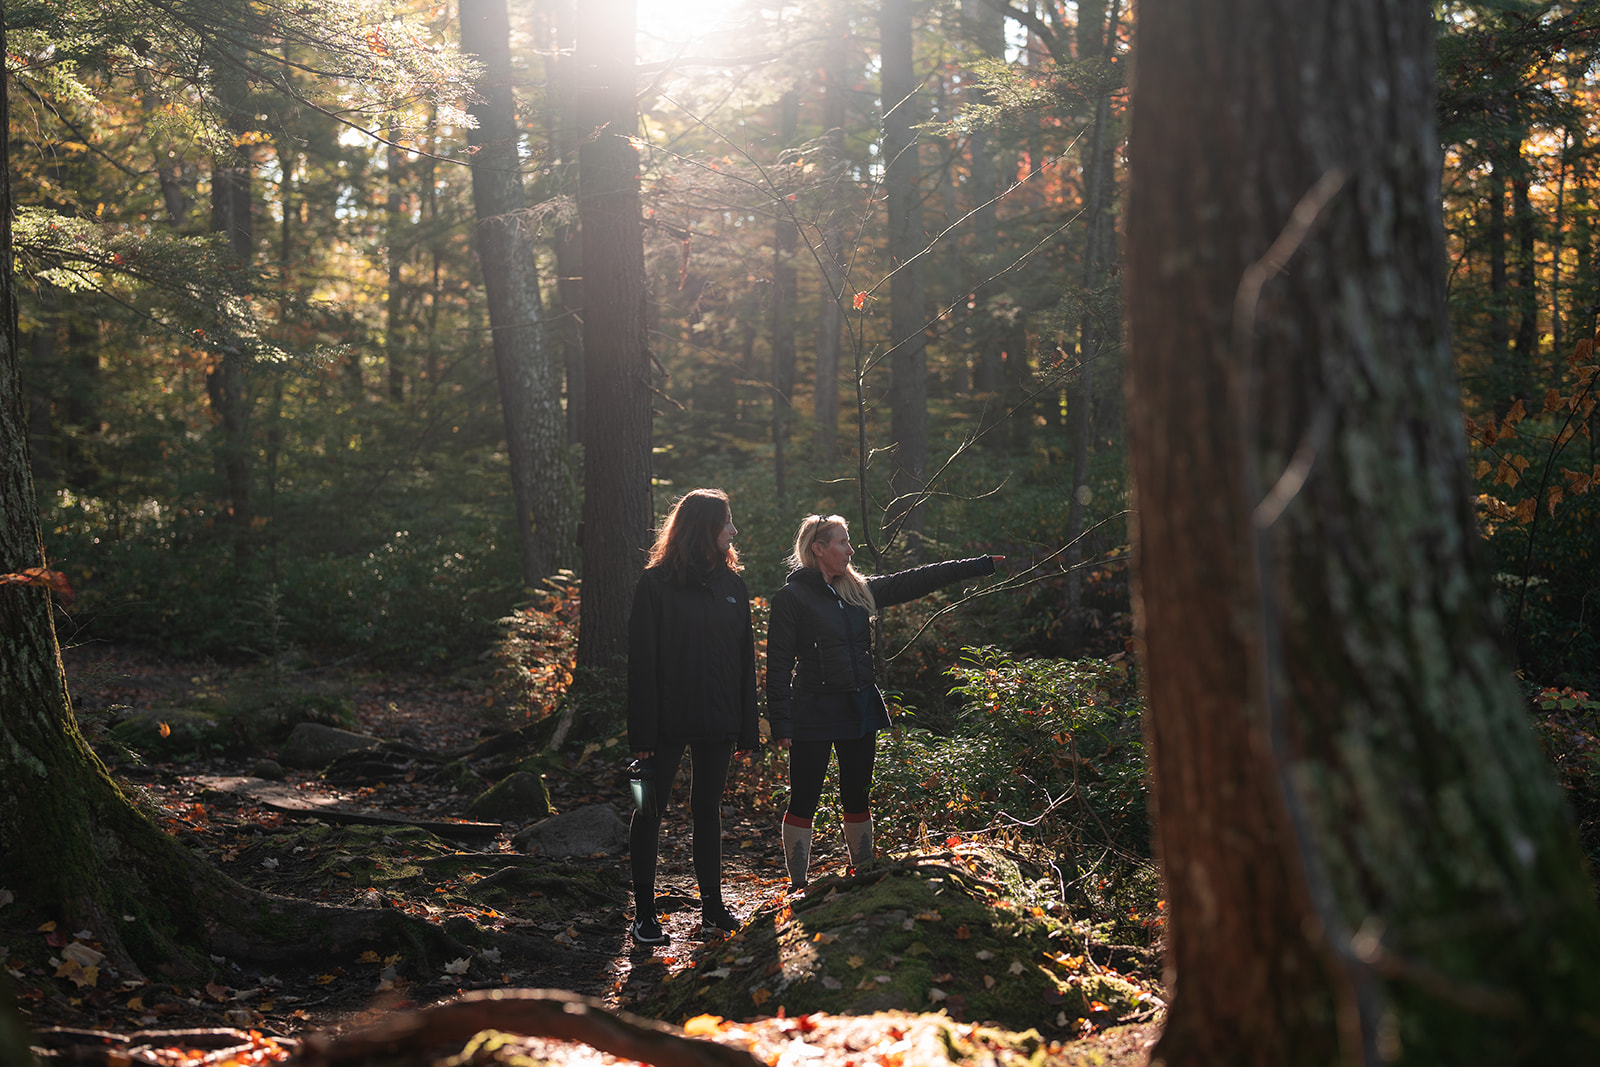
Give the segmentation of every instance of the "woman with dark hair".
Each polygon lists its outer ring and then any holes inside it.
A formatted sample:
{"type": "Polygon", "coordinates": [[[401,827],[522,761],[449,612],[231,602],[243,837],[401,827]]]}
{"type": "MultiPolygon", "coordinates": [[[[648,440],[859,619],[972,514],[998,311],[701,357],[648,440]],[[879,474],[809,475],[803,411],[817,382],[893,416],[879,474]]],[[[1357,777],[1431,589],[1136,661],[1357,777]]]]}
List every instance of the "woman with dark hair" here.
{"type": "Polygon", "coordinates": [[[811,515],[801,522],[790,561],[794,569],[783,589],[773,596],[767,643],[766,695],[773,737],[778,745],[789,749],[790,797],[782,822],[783,851],[793,890],[806,887],[813,823],[829,761],[836,751],[844,835],[851,867],[861,867],[874,854],[869,800],[877,730],[890,726],[885,702],[875,683],[871,623],[881,609],[913,600],[952,583],[995,573],[995,555],[922,566],[886,576],[866,578],[850,564],[853,552],[845,519],[837,515],[811,515]]]}
{"type": "Polygon", "coordinates": [[[638,584],[629,621],[628,702],[628,745],[636,761],[654,778],[655,810],[635,810],[630,827],[630,858],[636,913],[629,932],[641,944],[657,944],[669,939],[657,920],[654,891],[661,817],[684,752],[690,752],[693,862],[701,899],[703,928],[731,932],[741,925],[722,903],[720,803],[733,753],[748,754],[757,740],[754,648],[749,597],[733,541],[737,534],[726,493],[712,489],[695,489],[676,502],[663,523],[638,584]]]}

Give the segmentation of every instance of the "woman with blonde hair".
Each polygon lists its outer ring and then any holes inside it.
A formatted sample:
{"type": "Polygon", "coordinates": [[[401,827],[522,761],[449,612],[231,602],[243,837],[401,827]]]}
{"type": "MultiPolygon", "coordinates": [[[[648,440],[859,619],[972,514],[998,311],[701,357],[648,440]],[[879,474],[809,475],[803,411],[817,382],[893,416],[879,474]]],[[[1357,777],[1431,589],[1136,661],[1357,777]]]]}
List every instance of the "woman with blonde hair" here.
{"type": "Polygon", "coordinates": [[[873,856],[870,791],[877,730],[890,726],[884,699],[876,686],[872,650],[872,621],[882,609],[913,600],[951,583],[993,574],[998,556],[984,556],[917,567],[886,576],[864,577],[853,567],[847,522],[838,515],[812,515],[803,520],[796,535],[787,584],[771,599],[766,690],[773,737],[779,746],[789,748],[790,797],[782,822],[783,849],[792,889],[805,888],[812,841],[812,826],[829,761],[837,753],[844,834],[851,867],[861,867],[873,856]]]}
{"type": "Polygon", "coordinates": [[[629,931],[636,942],[654,945],[668,940],[657,919],[654,893],[661,817],[685,750],[691,755],[690,811],[693,831],[693,863],[699,888],[704,929],[731,932],[741,925],[722,902],[720,805],[732,754],[747,754],[757,743],[757,723],[754,646],[749,596],[732,542],[737,533],[726,493],[713,489],[694,489],[676,502],[663,523],[637,587],[629,623],[628,697],[627,712],[629,746],[638,767],[653,777],[654,807],[635,811],[630,827],[630,860],[636,914],[629,931]]]}

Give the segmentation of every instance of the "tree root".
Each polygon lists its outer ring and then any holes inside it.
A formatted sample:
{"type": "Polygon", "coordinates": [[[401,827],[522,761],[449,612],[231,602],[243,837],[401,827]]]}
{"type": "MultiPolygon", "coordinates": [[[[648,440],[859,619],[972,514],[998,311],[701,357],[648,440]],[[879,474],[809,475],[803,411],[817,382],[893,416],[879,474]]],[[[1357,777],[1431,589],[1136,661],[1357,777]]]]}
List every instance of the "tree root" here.
{"type": "Polygon", "coordinates": [[[561,990],[497,990],[468,994],[453,1001],[420,1010],[390,1015],[372,1026],[337,1037],[316,1034],[305,1037],[291,1067],[338,1067],[401,1051],[420,1053],[432,1047],[461,1042],[486,1029],[579,1042],[616,1056],[662,1067],[760,1067],[762,1062],[744,1050],[684,1036],[666,1024],[606,1009],[599,1001],[561,990]]]}
{"type": "MultiPolygon", "coordinates": [[[[124,1035],[109,1032],[68,1028],[57,1028],[41,1032],[34,1040],[34,1045],[50,1054],[49,1062],[59,1064],[150,1065],[160,1067],[175,1062],[167,1051],[174,1048],[204,1052],[208,1061],[223,1058],[228,1054],[260,1048],[262,1044],[260,1035],[234,1029],[140,1031],[124,1035]]],[[[295,1042],[268,1042],[291,1048],[295,1042]]]]}

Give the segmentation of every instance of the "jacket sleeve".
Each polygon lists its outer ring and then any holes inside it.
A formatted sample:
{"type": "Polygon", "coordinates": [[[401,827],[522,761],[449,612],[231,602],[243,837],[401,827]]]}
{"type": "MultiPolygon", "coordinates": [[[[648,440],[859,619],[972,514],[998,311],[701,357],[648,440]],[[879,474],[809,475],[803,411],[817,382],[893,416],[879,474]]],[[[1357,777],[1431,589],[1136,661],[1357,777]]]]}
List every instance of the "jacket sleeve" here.
{"type": "Polygon", "coordinates": [[[992,575],[995,570],[993,558],[986,555],[969,559],[930,564],[884,576],[870,578],[867,583],[877,607],[881,609],[914,600],[945,586],[972,578],[992,575]]]}
{"type": "Polygon", "coordinates": [[[768,716],[774,739],[792,738],[793,734],[792,688],[797,646],[800,606],[794,594],[784,588],[772,597],[767,640],[766,691],[768,716]]]}
{"type": "Polygon", "coordinates": [[[649,577],[641,575],[637,585],[628,624],[628,669],[627,721],[629,752],[654,751],[660,736],[660,711],[657,679],[660,643],[659,606],[657,591],[649,577]]]}
{"type": "Polygon", "coordinates": [[[756,670],[751,609],[748,591],[740,580],[745,619],[740,651],[741,666],[740,681],[740,692],[741,708],[738,750],[749,752],[755,748],[759,739],[756,687],[756,670]]]}

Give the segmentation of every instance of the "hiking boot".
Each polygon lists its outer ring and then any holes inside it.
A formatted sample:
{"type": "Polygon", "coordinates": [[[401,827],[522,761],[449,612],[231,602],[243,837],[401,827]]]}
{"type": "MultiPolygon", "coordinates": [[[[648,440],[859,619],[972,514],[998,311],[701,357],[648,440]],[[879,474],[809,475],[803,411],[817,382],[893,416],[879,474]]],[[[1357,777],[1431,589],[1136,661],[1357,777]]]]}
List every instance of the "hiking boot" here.
{"type": "Polygon", "coordinates": [[[669,942],[669,937],[663,930],[656,919],[652,917],[642,917],[635,920],[630,924],[629,931],[633,939],[638,943],[648,945],[655,945],[669,942]]]}
{"type": "Polygon", "coordinates": [[[742,923],[722,905],[718,905],[711,909],[702,910],[702,926],[707,930],[717,930],[726,933],[736,932],[742,927],[742,923]]]}

